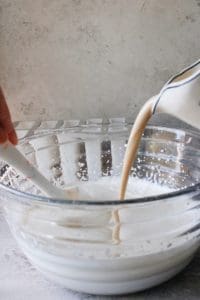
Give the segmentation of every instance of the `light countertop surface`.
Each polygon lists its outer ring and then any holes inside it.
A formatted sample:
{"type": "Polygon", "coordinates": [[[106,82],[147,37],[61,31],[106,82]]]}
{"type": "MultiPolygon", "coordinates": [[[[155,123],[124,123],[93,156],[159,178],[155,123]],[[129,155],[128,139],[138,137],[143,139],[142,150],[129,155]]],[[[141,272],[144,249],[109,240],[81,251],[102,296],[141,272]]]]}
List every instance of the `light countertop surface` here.
{"type": "Polygon", "coordinates": [[[191,264],[178,276],[166,283],[158,287],[134,295],[115,297],[106,297],[81,294],[62,288],[47,280],[36,270],[32,267],[18,247],[9,230],[8,226],[1,213],[0,214],[0,300],[38,300],[42,299],[53,300],[83,300],[90,299],[101,300],[128,299],[144,300],[146,299],[151,300],[153,299],[172,300],[200,299],[200,251],[199,251],[191,264]]]}

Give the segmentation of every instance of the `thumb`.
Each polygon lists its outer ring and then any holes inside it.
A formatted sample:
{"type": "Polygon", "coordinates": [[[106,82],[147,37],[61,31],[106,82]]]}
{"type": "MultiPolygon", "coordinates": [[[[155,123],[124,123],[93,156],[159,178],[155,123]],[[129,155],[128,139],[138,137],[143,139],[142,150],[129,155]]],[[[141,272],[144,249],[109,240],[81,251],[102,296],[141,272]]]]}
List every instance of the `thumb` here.
{"type": "MultiPolygon", "coordinates": [[[[14,128],[12,122],[10,114],[3,91],[2,90],[0,86],[0,122],[2,130],[1,131],[0,133],[2,136],[3,141],[5,137],[5,134],[9,140],[12,144],[16,145],[18,141],[16,133],[14,128]],[[3,134],[3,130],[5,131],[3,134]]],[[[1,144],[1,140],[0,138],[0,142],[1,144]]]]}
{"type": "Polygon", "coordinates": [[[8,133],[8,138],[9,140],[13,145],[17,145],[18,141],[17,135],[13,127],[13,130],[8,133]]]}

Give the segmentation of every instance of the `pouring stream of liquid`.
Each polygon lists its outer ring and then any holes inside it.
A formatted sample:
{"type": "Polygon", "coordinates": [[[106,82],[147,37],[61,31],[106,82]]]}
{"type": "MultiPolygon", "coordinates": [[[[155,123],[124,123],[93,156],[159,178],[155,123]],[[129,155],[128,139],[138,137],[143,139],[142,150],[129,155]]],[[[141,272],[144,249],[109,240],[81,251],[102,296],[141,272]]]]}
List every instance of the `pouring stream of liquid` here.
{"type": "Polygon", "coordinates": [[[142,135],[147,124],[152,115],[152,109],[154,101],[153,100],[155,99],[149,99],[151,100],[147,101],[140,111],[138,115],[132,128],[132,129],[128,142],[124,158],[120,187],[120,192],[119,197],[121,201],[125,198],[125,194],[128,181],[129,173],[131,169],[133,162],[136,157],[137,152],[142,135]]]}

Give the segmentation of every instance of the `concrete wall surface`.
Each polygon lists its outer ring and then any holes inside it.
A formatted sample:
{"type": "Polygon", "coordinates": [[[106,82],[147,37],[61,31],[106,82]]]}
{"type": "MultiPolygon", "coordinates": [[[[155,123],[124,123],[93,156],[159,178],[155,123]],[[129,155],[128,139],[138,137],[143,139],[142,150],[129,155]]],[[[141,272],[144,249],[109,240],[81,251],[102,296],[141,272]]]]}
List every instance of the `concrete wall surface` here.
{"type": "Polygon", "coordinates": [[[0,0],[0,83],[5,90],[14,120],[52,119],[69,119],[95,117],[105,117],[103,118],[126,116],[134,118],[140,107],[149,97],[158,92],[161,87],[170,76],[199,58],[200,40],[200,0],[97,0],[0,0]]]}

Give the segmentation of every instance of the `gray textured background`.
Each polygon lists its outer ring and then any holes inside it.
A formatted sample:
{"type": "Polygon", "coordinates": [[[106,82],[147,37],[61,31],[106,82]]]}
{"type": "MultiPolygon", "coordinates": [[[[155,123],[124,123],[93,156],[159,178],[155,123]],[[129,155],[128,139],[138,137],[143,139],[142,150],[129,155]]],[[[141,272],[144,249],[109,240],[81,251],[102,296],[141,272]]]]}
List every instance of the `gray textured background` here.
{"type": "Polygon", "coordinates": [[[199,58],[200,40],[200,0],[97,0],[16,0],[0,0],[0,82],[5,89],[13,116],[15,120],[50,119],[101,117],[112,117],[127,116],[134,119],[141,105],[146,101],[148,97],[158,92],[161,87],[170,76],[199,58]]]}

